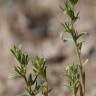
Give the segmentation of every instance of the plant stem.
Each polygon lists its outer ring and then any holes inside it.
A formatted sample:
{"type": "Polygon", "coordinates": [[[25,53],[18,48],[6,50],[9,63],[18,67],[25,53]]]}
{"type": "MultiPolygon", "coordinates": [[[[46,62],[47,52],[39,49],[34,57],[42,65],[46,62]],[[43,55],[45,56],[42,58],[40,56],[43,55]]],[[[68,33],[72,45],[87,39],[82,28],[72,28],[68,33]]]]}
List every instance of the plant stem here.
{"type": "MultiPolygon", "coordinates": [[[[80,87],[80,92],[82,95],[80,96],[84,96],[85,92],[85,75],[84,74],[86,73],[84,73],[82,64],[80,54],[78,47],[78,44],[76,39],[74,39],[74,37],[72,33],[75,33],[73,32],[71,32],[71,34],[73,41],[75,45],[76,52],[78,59],[79,65],[79,69],[80,81],[81,89],[80,87]]],[[[74,24],[72,20],[70,20],[71,24],[71,29],[73,29],[74,32],[74,25],[74,24]]],[[[81,52],[81,49],[80,50],[81,52]]]]}
{"type": "Polygon", "coordinates": [[[45,85],[44,83],[45,90],[44,95],[47,96],[48,96],[48,81],[47,77],[43,78],[45,79],[45,85]]]}
{"type": "Polygon", "coordinates": [[[85,92],[85,78],[83,68],[82,64],[81,59],[78,48],[77,46],[78,46],[76,41],[74,41],[74,38],[73,40],[75,44],[76,50],[76,51],[78,59],[79,65],[79,70],[80,80],[81,86],[80,91],[82,95],[80,96],[84,96],[85,92]]]}
{"type": "Polygon", "coordinates": [[[76,93],[74,89],[73,92],[73,96],[76,96],[76,93]]]}

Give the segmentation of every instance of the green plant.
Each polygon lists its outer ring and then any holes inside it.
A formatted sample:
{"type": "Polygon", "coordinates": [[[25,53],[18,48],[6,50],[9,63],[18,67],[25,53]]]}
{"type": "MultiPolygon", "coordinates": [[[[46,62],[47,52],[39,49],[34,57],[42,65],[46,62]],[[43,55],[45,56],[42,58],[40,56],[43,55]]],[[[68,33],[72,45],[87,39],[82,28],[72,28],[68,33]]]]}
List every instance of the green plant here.
{"type": "Polygon", "coordinates": [[[81,58],[81,50],[83,42],[84,41],[80,41],[80,38],[84,35],[86,34],[84,33],[80,33],[76,30],[75,26],[74,26],[76,22],[79,18],[79,12],[76,13],[75,10],[75,8],[78,2],[78,0],[66,0],[64,4],[64,8],[61,8],[66,14],[68,18],[68,20],[63,24],[62,24],[64,28],[64,32],[60,34],[62,35],[61,36],[63,40],[64,41],[68,41],[69,39],[70,38],[66,38],[64,37],[64,33],[66,33],[70,34],[70,35],[72,39],[70,40],[73,41],[75,46],[77,56],[78,60],[78,64],[73,64],[69,65],[67,69],[66,70],[66,74],[68,78],[70,84],[70,88],[72,92],[72,96],[77,96],[78,90],[80,91],[80,96],[84,96],[85,92],[85,72],[83,66],[83,64],[81,58]]]}
{"type": "MultiPolygon", "coordinates": [[[[64,37],[64,33],[66,33],[70,34],[71,37],[71,41],[73,41],[75,46],[78,61],[77,63],[73,63],[69,65],[68,66],[66,69],[66,75],[68,79],[70,89],[71,89],[72,96],[77,96],[78,93],[81,96],[85,96],[85,77],[84,64],[82,61],[81,56],[81,50],[83,42],[79,39],[86,33],[80,33],[76,30],[75,25],[76,22],[79,18],[79,12],[76,13],[75,10],[75,8],[78,2],[78,0],[66,0],[64,4],[64,8],[61,8],[66,14],[68,18],[66,22],[63,24],[62,24],[64,28],[64,32],[60,34],[64,42],[70,40],[70,38],[66,38],[64,37]]],[[[11,49],[11,51],[19,63],[19,64],[15,66],[15,70],[18,74],[19,76],[17,77],[21,78],[19,77],[23,78],[26,84],[26,85],[25,89],[27,93],[24,93],[26,94],[22,96],[36,96],[41,92],[43,96],[48,96],[49,91],[48,88],[48,81],[46,73],[46,63],[44,59],[44,58],[37,56],[34,62],[33,63],[33,70],[34,74],[32,73],[26,73],[28,72],[27,68],[29,64],[29,59],[30,61],[28,54],[23,53],[21,49],[15,46],[11,49]],[[42,83],[41,84],[39,80],[38,82],[38,79],[42,81],[42,83]]]]}
{"type": "Polygon", "coordinates": [[[28,72],[27,68],[29,63],[29,58],[28,54],[23,53],[21,49],[22,48],[19,48],[15,46],[11,49],[11,51],[19,63],[19,64],[15,66],[15,70],[19,78],[23,78],[26,84],[25,91],[26,89],[26,94],[23,94],[23,96],[37,96],[41,91],[42,95],[47,96],[48,96],[48,82],[46,74],[46,67],[45,63],[46,63],[43,57],[39,57],[38,55],[33,63],[33,67],[34,75],[33,73],[29,73],[28,75],[27,71],[28,72]],[[37,79],[40,79],[41,77],[41,81],[43,83],[40,83],[40,81],[37,79]]]}

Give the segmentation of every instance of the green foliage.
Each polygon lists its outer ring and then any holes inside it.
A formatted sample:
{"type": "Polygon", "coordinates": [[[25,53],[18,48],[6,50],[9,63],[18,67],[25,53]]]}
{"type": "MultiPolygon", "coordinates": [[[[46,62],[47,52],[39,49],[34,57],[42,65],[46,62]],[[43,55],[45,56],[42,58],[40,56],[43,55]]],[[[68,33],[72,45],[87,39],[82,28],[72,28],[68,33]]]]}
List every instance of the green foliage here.
{"type": "MultiPolygon", "coordinates": [[[[61,8],[66,14],[68,18],[68,20],[63,24],[62,25],[64,28],[64,32],[62,32],[60,36],[64,42],[66,41],[70,41],[74,42],[75,48],[76,48],[76,52],[78,60],[78,63],[70,64],[66,69],[66,75],[68,79],[70,89],[71,89],[72,96],[77,96],[77,93],[80,92],[79,94],[80,96],[84,96],[85,94],[85,72],[83,66],[84,63],[82,63],[81,56],[81,50],[83,42],[79,40],[85,33],[79,33],[74,26],[74,25],[79,18],[79,12],[76,13],[75,10],[75,8],[78,2],[78,0],[66,0],[64,4],[64,8],[61,8]],[[66,38],[64,35],[64,33],[70,34],[71,38],[66,38]]],[[[15,70],[18,75],[17,77],[19,77],[23,78],[26,84],[25,91],[19,96],[36,96],[40,93],[42,93],[42,95],[47,96],[50,91],[49,89],[48,91],[48,81],[46,73],[46,62],[44,58],[39,56],[37,56],[33,63],[33,72],[35,73],[31,73],[27,74],[28,72],[27,67],[29,63],[29,58],[28,54],[25,54],[22,50],[22,49],[15,46],[11,49],[12,54],[13,54],[19,63],[19,64],[15,66],[15,70]],[[40,79],[41,79],[42,83],[39,83],[41,82],[37,80],[40,79]]]]}
{"type": "Polygon", "coordinates": [[[35,61],[33,66],[35,67],[33,69],[36,74],[45,78],[46,78],[46,67],[44,58],[40,57],[37,56],[37,57],[35,61]]]}
{"type": "Polygon", "coordinates": [[[68,78],[70,84],[70,88],[72,91],[74,95],[75,93],[75,96],[77,95],[77,92],[79,87],[80,81],[79,83],[79,78],[80,76],[78,70],[78,64],[73,64],[69,65],[66,69],[66,74],[68,78]]]}
{"type": "Polygon", "coordinates": [[[44,58],[42,57],[37,56],[35,61],[33,65],[33,70],[37,76],[38,76],[42,77],[45,82],[43,84],[43,92],[45,96],[48,96],[48,82],[46,74],[46,64],[45,66],[46,63],[44,58]]]}
{"type": "Polygon", "coordinates": [[[26,71],[29,60],[28,53],[27,55],[22,52],[21,48],[17,48],[15,45],[12,50],[11,48],[11,51],[20,64],[19,65],[15,67],[16,72],[21,76],[25,76],[26,75],[26,71]]]}
{"type": "Polygon", "coordinates": [[[73,6],[77,4],[78,0],[69,0],[73,6]]]}
{"type": "Polygon", "coordinates": [[[66,0],[64,4],[64,8],[60,8],[63,9],[61,10],[65,12],[68,18],[68,20],[63,24],[62,25],[64,28],[64,33],[62,33],[61,32],[61,37],[63,40],[64,41],[71,40],[68,38],[64,37],[64,34],[65,33],[71,34],[69,35],[72,37],[71,41],[73,41],[75,45],[77,57],[78,59],[78,64],[73,64],[69,65],[67,71],[66,69],[66,74],[70,82],[68,83],[70,83],[70,87],[72,90],[72,94],[73,96],[77,96],[78,88],[80,91],[80,96],[84,96],[85,90],[85,75],[84,75],[85,73],[83,69],[83,66],[81,60],[81,50],[83,42],[79,40],[84,34],[85,36],[85,33],[80,33],[76,30],[74,26],[75,22],[79,19],[79,12],[77,13],[75,12],[75,8],[78,2],[78,0],[66,0]]]}
{"type": "Polygon", "coordinates": [[[46,73],[46,66],[44,58],[42,57],[37,56],[37,57],[34,62],[33,67],[34,74],[31,73],[27,74],[27,67],[29,62],[29,58],[28,54],[23,53],[23,51],[21,50],[22,49],[15,46],[11,49],[12,54],[15,56],[15,57],[19,63],[19,64],[15,66],[15,70],[19,76],[19,77],[23,78],[26,84],[25,90],[27,91],[27,94],[23,93],[26,94],[22,96],[37,96],[37,93],[38,95],[41,91],[42,93],[42,95],[47,96],[48,96],[48,83],[46,73]],[[39,76],[41,76],[42,79],[41,80],[43,79],[44,83],[43,81],[43,84],[40,84],[38,81],[39,76]],[[27,95],[28,94],[30,95],[27,95]]]}
{"type": "Polygon", "coordinates": [[[28,64],[29,60],[28,53],[27,55],[22,52],[21,48],[17,48],[15,45],[12,50],[11,48],[11,51],[14,55],[21,65],[26,66],[28,64]]]}

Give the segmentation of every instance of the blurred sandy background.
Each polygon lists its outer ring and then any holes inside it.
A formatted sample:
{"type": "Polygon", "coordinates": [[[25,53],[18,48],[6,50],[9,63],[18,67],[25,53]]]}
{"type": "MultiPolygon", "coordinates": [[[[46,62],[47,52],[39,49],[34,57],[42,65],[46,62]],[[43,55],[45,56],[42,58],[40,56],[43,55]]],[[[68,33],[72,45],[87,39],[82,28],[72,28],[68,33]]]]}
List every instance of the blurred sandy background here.
{"type": "MultiPolygon", "coordinates": [[[[61,25],[61,23],[63,23],[65,19],[64,13],[60,10],[59,6],[62,6],[64,1],[62,0],[0,0],[0,96],[15,96],[19,94],[23,89],[24,83],[21,79],[15,80],[9,78],[9,75],[13,73],[14,69],[14,65],[18,62],[12,56],[10,49],[14,44],[18,45],[20,44],[22,45],[24,50],[29,53],[30,57],[32,57],[32,59],[36,56],[41,54],[42,55],[46,58],[47,62],[47,68],[49,80],[49,84],[50,88],[53,88],[53,90],[50,94],[50,96],[64,96],[64,69],[67,65],[68,64],[72,63],[75,58],[75,54],[74,47],[72,47],[72,43],[63,43],[59,36],[60,32],[64,30],[63,29],[61,25]]],[[[77,10],[80,11],[80,20],[76,23],[76,28],[82,32],[86,32],[90,33],[85,37],[86,44],[85,42],[82,49],[82,56],[84,59],[89,58],[89,62],[88,63],[85,67],[86,75],[86,96],[96,96],[96,44],[96,0],[79,0],[77,10]]]]}

